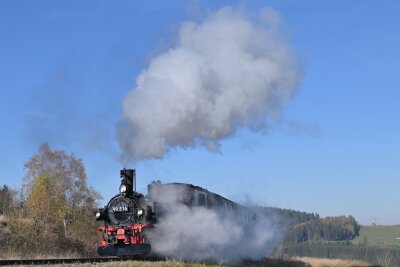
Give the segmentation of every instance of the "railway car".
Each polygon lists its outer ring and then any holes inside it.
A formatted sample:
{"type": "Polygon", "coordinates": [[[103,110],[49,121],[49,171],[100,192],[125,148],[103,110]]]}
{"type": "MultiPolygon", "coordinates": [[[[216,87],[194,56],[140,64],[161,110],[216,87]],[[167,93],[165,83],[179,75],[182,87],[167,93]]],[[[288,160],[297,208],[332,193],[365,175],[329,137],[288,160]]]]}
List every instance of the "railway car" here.
{"type": "Polygon", "coordinates": [[[107,205],[96,213],[96,220],[104,222],[104,226],[98,227],[98,233],[100,238],[101,244],[98,248],[98,254],[101,256],[112,256],[123,257],[141,255],[147,254],[151,252],[151,245],[148,240],[146,233],[156,226],[164,216],[171,212],[174,212],[174,205],[184,205],[190,208],[203,208],[215,210],[221,216],[230,216],[240,223],[247,224],[251,224],[255,222],[256,218],[255,214],[248,209],[236,203],[217,194],[195,185],[182,183],[171,183],[163,184],[159,181],[155,181],[148,185],[148,194],[146,196],[136,191],[136,171],[133,169],[124,169],[120,171],[121,182],[118,194],[111,198],[107,205]]]}
{"type": "Polygon", "coordinates": [[[234,202],[217,194],[209,191],[201,187],[190,184],[182,183],[171,183],[163,184],[158,181],[148,185],[148,197],[153,205],[156,219],[161,218],[165,212],[172,210],[176,202],[186,206],[196,208],[201,207],[214,210],[221,216],[228,216],[234,218],[237,222],[245,224],[250,224],[255,222],[256,218],[255,214],[250,210],[237,203],[234,202]]]}

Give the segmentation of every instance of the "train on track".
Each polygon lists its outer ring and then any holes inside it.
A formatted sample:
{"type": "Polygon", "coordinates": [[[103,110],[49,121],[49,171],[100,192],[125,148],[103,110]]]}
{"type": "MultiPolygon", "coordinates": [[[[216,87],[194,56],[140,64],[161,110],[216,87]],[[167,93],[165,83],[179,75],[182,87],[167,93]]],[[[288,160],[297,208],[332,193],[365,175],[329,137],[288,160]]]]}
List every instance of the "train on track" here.
{"type": "Polygon", "coordinates": [[[256,219],[255,214],[250,210],[232,201],[198,186],[182,183],[171,183],[163,184],[159,181],[148,184],[148,192],[146,196],[136,191],[136,173],[135,169],[124,169],[120,171],[121,183],[119,187],[119,193],[110,199],[107,205],[96,212],[96,221],[104,221],[104,225],[97,228],[101,243],[97,251],[100,256],[108,256],[126,257],[149,254],[151,251],[151,245],[148,239],[147,233],[157,227],[157,223],[162,223],[162,219],[170,213],[174,212],[174,205],[183,205],[191,209],[210,209],[215,211],[221,216],[230,216],[241,223],[248,224],[254,223],[256,219]]]}

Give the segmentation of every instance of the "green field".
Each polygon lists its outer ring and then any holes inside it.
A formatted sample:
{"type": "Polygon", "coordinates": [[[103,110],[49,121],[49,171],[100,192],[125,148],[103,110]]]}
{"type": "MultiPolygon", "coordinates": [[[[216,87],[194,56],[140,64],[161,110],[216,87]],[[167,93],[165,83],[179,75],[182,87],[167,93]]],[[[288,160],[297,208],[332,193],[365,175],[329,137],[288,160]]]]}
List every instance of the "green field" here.
{"type": "Polygon", "coordinates": [[[377,225],[375,226],[361,226],[360,236],[356,238],[353,242],[356,244],[361,243],[366,243],[370,245],[393,245],[400,246],[400,239],[395,239],[400,237],[400,225],[386,226],[377,225]]]}

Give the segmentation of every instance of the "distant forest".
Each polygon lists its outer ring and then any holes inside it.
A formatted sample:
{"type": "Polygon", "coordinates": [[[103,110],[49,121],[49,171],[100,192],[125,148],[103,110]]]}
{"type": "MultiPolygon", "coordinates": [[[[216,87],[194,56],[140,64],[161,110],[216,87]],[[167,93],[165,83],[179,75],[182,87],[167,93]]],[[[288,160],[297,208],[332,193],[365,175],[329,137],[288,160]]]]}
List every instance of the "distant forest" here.
{"type": "Polygon", "coordinates": [[[284,241],[286,243],[300,243],[308,241],[342,241],[351,240],[358,236],[361,227],[353,216],[340,216],[320,218],[319,214],[315,213],[309,213],[286,209],[267,207],[265,211],[268,217],[277,220],[278,224],[285,227],[286,233],[284,241]]]}

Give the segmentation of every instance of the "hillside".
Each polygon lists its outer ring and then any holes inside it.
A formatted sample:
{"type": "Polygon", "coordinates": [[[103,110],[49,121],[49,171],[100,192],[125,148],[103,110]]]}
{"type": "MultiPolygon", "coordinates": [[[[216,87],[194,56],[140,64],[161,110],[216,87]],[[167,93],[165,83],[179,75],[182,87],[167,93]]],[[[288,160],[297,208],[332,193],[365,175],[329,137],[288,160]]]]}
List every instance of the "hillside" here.
{"type": "Polygon", "coordinates": [[[361,226],[360,236],[353,240],[353,243],[358,244],[362,244],[377,245],[393,245],[400,246],[400,239],[396,239],[400,237],[400,225],[387,226],[377,225],[375,226],[361,226]]]}

